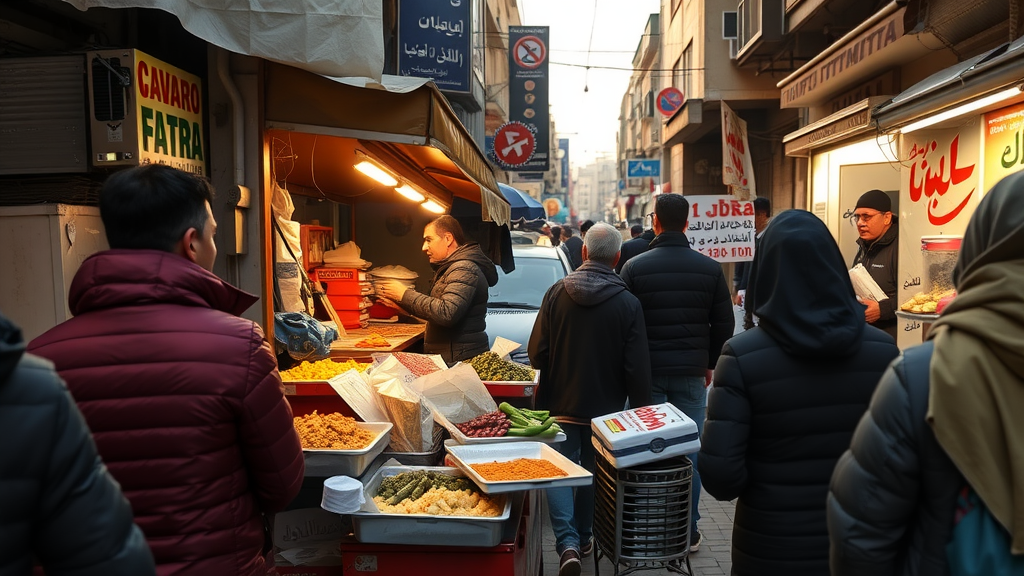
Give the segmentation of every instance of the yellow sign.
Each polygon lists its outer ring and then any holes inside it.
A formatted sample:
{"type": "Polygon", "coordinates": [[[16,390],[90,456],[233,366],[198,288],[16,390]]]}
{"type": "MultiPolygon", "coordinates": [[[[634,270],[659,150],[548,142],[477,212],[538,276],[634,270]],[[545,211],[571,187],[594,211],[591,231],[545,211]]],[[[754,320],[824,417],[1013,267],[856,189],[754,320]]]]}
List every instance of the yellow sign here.
{"type": "Polygon", "coordinates": [[[135,87],[138,110],[139,158],[141,164],[152,163],[163,164],[199,175],[206,175],[206,151],[203,140],[202,107],[202,87],[200,78],[136,50],[135,87]]]}
{"type": "Polygon", "coordinates": [[[999,181],[1006,176],[1024,168],[1024,104],[1019,104],[985,114],[984,169],[984,192],[988,191],[999,181]]]}

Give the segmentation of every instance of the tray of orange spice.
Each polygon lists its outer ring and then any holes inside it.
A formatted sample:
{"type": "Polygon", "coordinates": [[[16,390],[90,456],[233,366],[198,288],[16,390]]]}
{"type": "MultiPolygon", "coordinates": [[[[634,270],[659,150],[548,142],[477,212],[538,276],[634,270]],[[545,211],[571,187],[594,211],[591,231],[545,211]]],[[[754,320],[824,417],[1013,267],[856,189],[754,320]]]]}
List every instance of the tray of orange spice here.
{"type": "Polygon", "coordinates": [[[450,440],[445,443],[448,459],[466,474],[485,493],[492,494],[526,490],[590,485],[594,478],[590,472],[565,457],[549,445],[541,442],[520,442],[505,444],[474,444],[460,445],[450,440]]]}

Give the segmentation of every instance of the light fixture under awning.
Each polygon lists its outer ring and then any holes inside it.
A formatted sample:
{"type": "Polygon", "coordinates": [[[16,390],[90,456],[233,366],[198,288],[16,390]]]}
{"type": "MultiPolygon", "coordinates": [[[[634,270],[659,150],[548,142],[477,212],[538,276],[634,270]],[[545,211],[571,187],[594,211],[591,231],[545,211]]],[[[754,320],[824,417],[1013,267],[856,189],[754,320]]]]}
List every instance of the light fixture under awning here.
{"type": "Polygon", "coordinates": [[[441,192],[479,203],[482,208],[482,219],[506,226],[510,219],[510,206],[500,193],[492,171],[482,152],[459,121],[444,97],[431,81],[423,79],[385,76],[381,85],[364,79],[335,79],[317,75],[291,67],[268,62],[266,66],[265,116],[267,129],[340,138],[355,142],[403,176],[414,174],[416,186],[432,192],[441,192]]]}

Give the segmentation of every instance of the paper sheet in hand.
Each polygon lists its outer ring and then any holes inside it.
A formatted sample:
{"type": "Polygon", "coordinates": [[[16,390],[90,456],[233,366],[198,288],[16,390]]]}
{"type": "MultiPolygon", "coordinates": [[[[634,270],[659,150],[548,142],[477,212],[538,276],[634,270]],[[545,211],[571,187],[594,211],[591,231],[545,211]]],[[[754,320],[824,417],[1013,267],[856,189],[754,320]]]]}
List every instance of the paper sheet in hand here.
{"type": "Polygon", "coordinates": [[[849,271],[852,284],[856,295],[865,300],[881,301],[887,299],[886,294],[872,277],[866,268],[862,264],[858,264],[849,271]]]}

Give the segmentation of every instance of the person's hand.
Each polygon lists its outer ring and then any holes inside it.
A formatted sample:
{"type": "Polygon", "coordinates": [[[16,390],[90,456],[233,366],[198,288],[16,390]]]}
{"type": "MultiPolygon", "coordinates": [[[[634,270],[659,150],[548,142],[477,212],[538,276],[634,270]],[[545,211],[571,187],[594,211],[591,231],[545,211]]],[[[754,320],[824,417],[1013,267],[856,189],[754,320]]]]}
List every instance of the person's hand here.
{"type": "Polygon", "coordinates": [[[377,296],[376,301],[378,303],[396,310],[401,310],[401,307],[395,302],[391,300],[381,296],[377,296]]]}
{"type": "Polygon", "coordinates": [[[707,371],[706,369],[705,382],[705,388],[709,387],[711,384],[713,377],[713,370],[709,369],[707,371]]]}
{"type": "Polygon", "coordinates": [[[738,293],[733,296],[733,304],[737,306],[742,305],[743,296],[738,293]]]}
{"type": "Polygon", "coordinates": [[[385,280],[379,285],[378,296],[391,301],[392,303],[401,301],[405,293],[408,288],[402,283],[396,280],[385,280]]]}
{"type": "Polygon", "coordinates": [[[865,319],[867,323],[872,324],[878,321],[880,317],[880,308],[878,302],[871,300],[863,300],[862,303],[866,306],[865,315],[865,319]]]}

